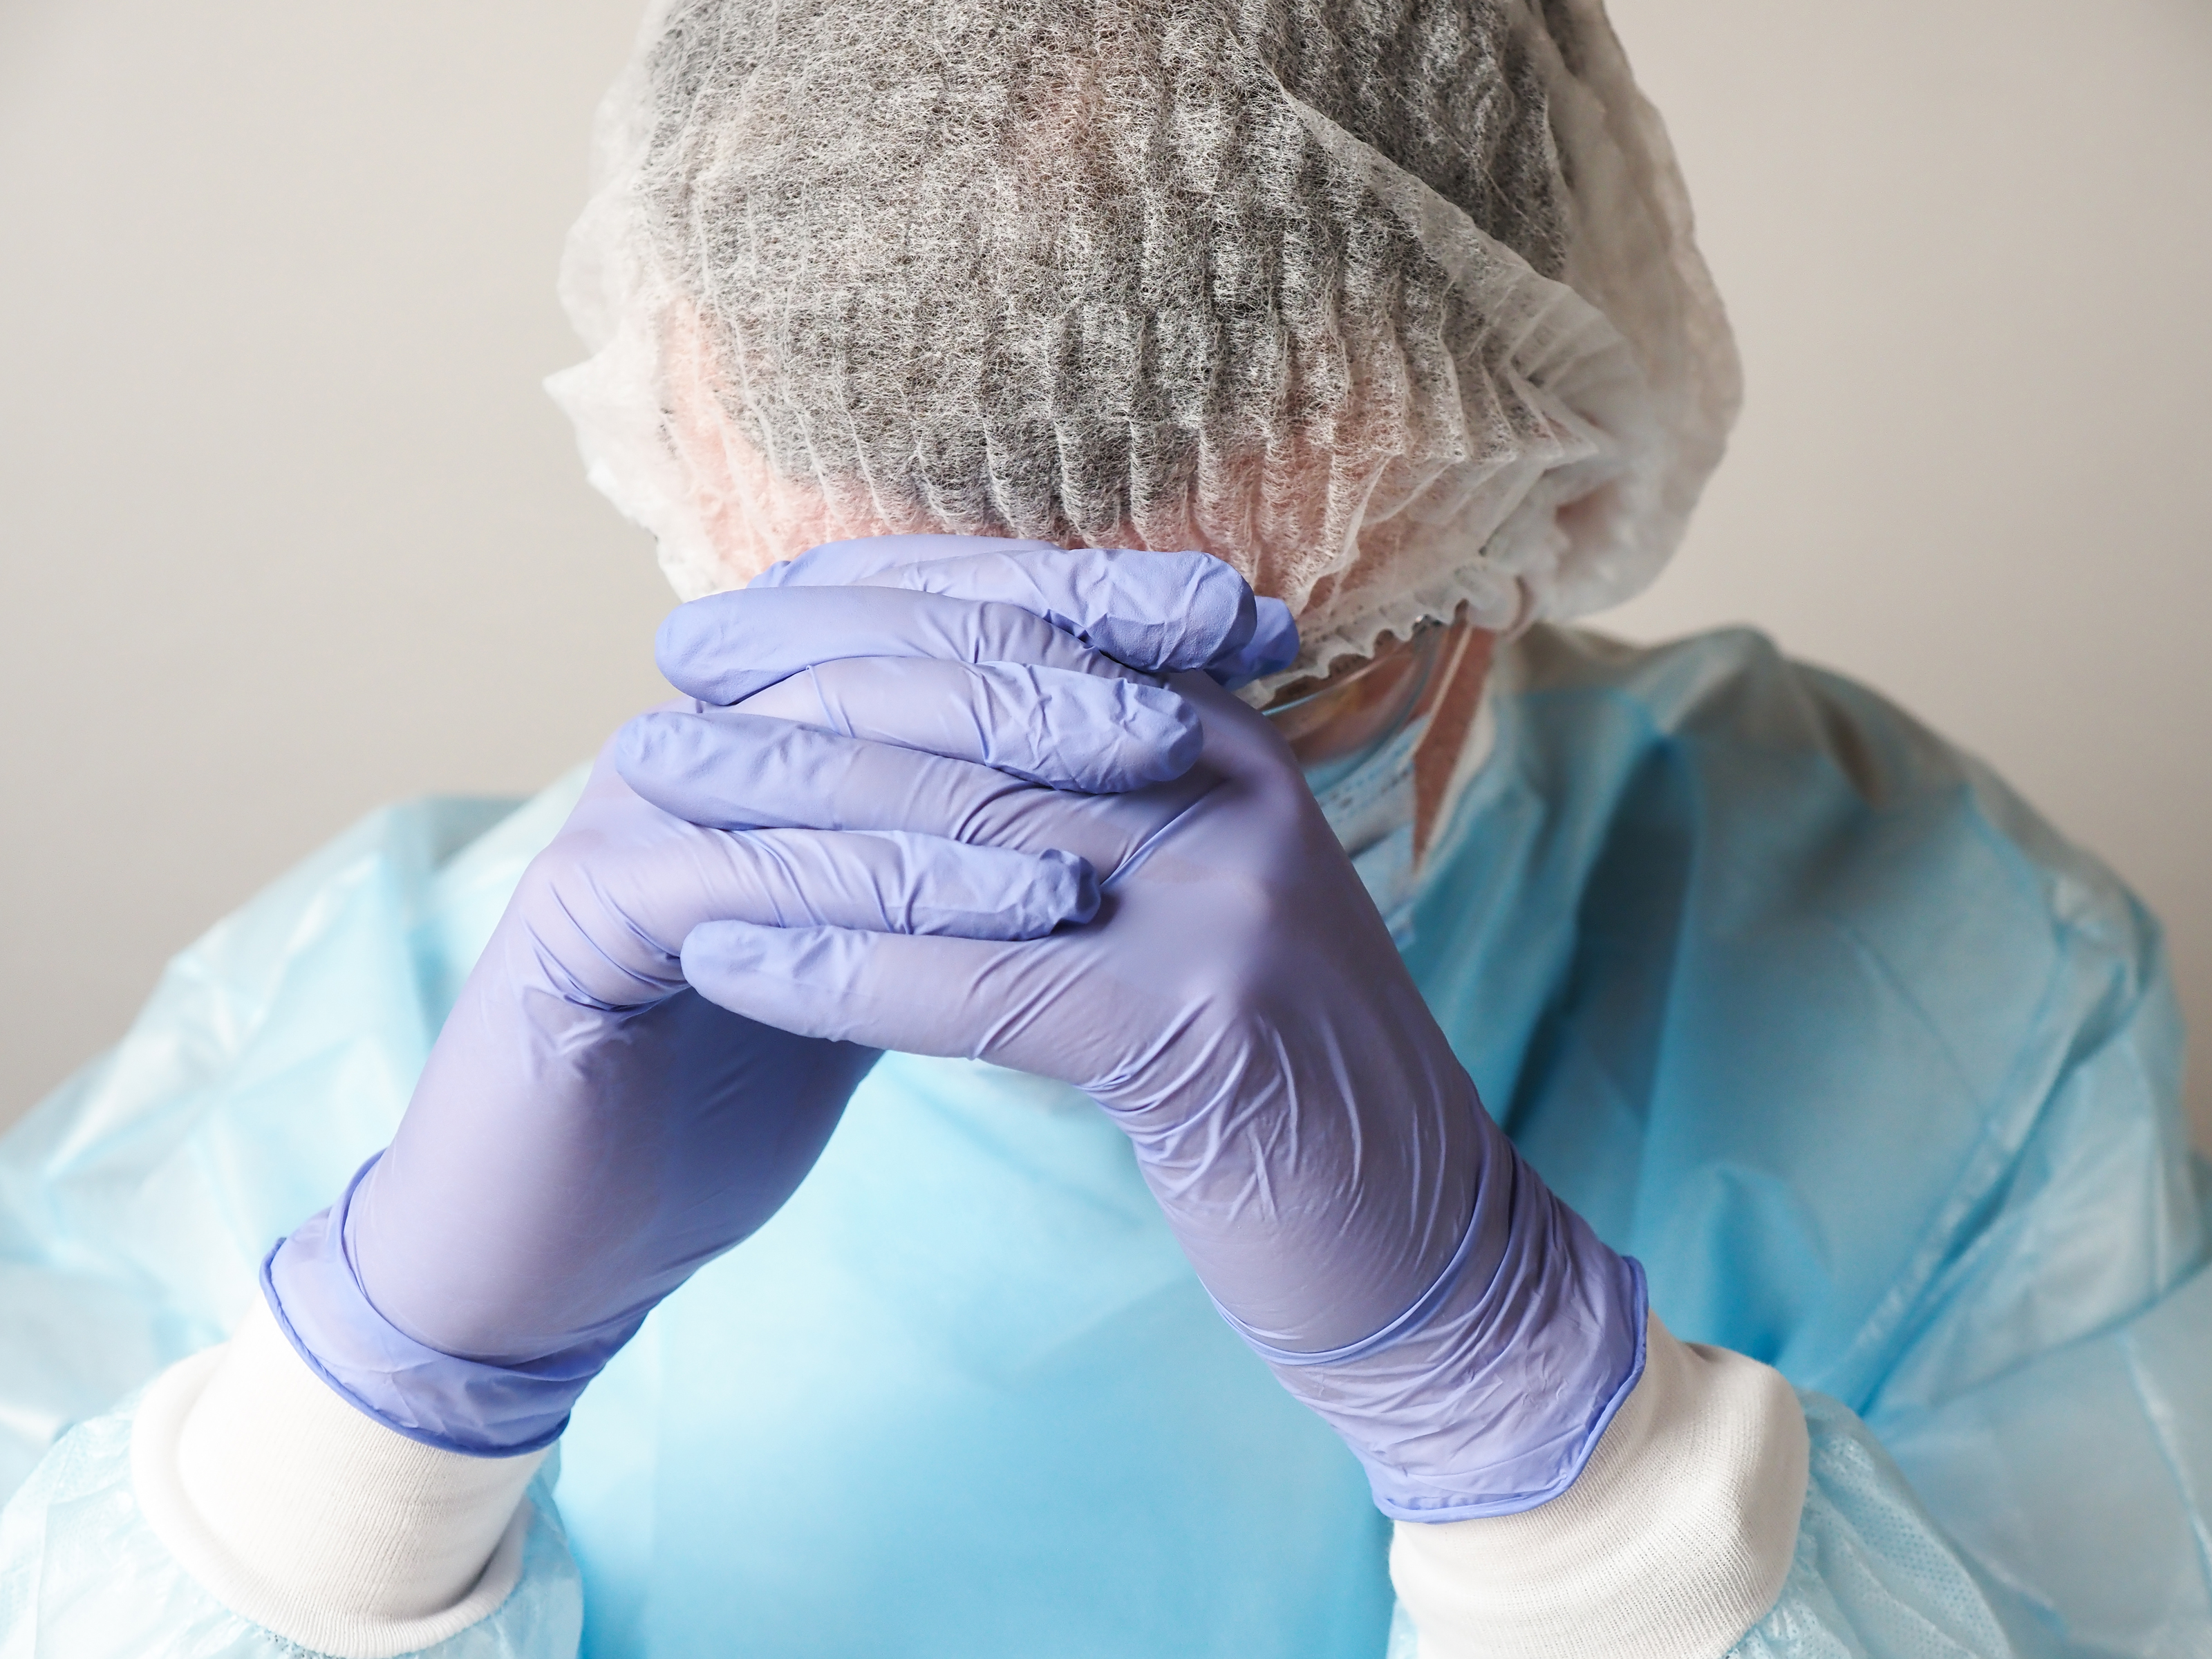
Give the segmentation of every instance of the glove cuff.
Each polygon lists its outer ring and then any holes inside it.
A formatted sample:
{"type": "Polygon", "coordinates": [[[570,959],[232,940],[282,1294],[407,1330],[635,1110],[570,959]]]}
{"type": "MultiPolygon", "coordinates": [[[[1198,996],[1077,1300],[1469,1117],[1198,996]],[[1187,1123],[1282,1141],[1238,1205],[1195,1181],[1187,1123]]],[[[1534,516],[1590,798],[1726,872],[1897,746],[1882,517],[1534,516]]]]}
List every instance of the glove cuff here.
{"type": "Polygon", "coordinates": [[[373,1157],[356,1172],[337,1204],[310,1219],[270,1252],[260,1270],[264,1296],[276,1326],[306,1365],[343,1400],[394,1432],[425,1446],[470,1456],[505,1458],[539,1450],[561,1436],[575,1400],[635,1328],[635,1323],[559,1354],[512,1367],[471,1360],[428,1347],[395,1327],[372,1304],[362,1286],[347,1248],[346,1220],[355,1194],[377,1158],[373,1157]]]}
{"type": "Polygon", "coordinates": [[[1791,1565],[1808,1485],[1809,1441],[1803,1412],[1790,1384],[1772,1369],[1730,1351],[1682,1344],[1650,1317],[1644,1376],[1611,1424],[1575,1486],[1553,1503],[1522,1514],[1438,1524],[1400,1523],[1390,1554],[1393,1582],[1419,1635],[1419,1659],[1582,1659],[1593,1653],[1634,1654],[1641,1659],[1705,1659],[1728,1650],[1773,1607],[1791,1565]]]}
{"type": "Polygon", "coordinates": [[[1474,1218],[1453,1259],[1415,1304],[1382,1329],[1357,1343],[1324,1352],[1291,1352],[1259,1343],[1237,1327],[1289,1390],[1332,1425],[1363,1462],[1377,1506],[1395,1520],[1449,1521],[1514,1514],[1550,1502],[1574,1482],[1644,1370],[1648,1298],[1642,1266],[1609,1249],[1498,1135],[1505,1162],[1480,1203],[1495,1212],[1474,1218]]]}

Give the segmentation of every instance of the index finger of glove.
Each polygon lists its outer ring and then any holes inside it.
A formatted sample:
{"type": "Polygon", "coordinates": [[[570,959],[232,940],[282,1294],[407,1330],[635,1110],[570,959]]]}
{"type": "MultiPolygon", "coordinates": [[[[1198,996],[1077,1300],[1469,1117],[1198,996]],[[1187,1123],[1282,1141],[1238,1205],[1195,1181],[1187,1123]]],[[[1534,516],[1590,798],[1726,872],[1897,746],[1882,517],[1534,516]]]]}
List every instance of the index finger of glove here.
{"type": "Polygon", "coordinates": [[[570,1004],[607,1011],[653,1005],[674,991],[673,959],[687,933],[705,921],[735,920],[775,927],[820,927],[990,939],[1036,939],[1064,923],[1086,921],[1099,907],[1099,878],[1084,860],[1055,848],[1031,854],[904,832],[858,834],[789,829],[722,832],[678,822],[635,798],[589,815],[542,851],[525,871],[493,949],[506,955],[501,970],[524,985],[546,985],[570,1004]]]}
{"type": "Polygon", "coordinates": [[[682,605],[663,622],[655,644],[658,664],[671,684],[706,703],[732,705],[816,663],[851,657],[926,658],[965,663],[1016,662],[1110,678],[1127,678],[1130,672],[1029,611],[1005,603],[976,603],[922,592],[874,586],[741,588],[682,605]]]}
{"type": "Polygon", "coordinates": [[[1027,781],[1072,791],[1107,793],[1139,787],[1180,775],[1196,760],[1203,738],[1197,714],[1179,696],[1163,688],[1018,664],[967,665],[920,659],[845,658],[806,669],[738,705],[746,714],[776,716],[842,734],[988,765],[1027,781]]]}
{"type": "MultiPolygon", "coordinates": [[[[816,566],[811,553],[792,563],[781,586],[861,585],[896,587],[982,603],[1004,603],[1026,610],[1115,659],[1151,672],[1176,672],[1241,661],[1262,627],[1261,605],[1237,571],[1217,557],[1200,552],[1097,548],[1061,549],[1047,544],[974,540],[980,544],[963,550],[932,549],[928,559],[864,567],[847,551],[860,543],[821,550],[834,554],[816,566]]],[[[1272,631],[1277,623],[1271,610],[1266,619],[1272,631]]]]}
{"type": "Polygon", "coordinates": [[[854,1042],[915,1054],[977,1058],[991,1054],[1001,1023],[1019,1017],[1021,962],[1006,945],[975,940],[914,940],[830,927],[787,928],[719,921],[702,924],[688,935],[681,952],[684,976],[703,997],[726,1009],[799,1036],[854,1042]]]}
{"type": "Polygon", "coordinates": [[[799,828],[871,831],[905,830],[1036,855],[1055,849],[1076,854],[1103,873],[1116,870],[1170,805],[1154,799],[1163,785],[1136,796],[1071,796],[1024,782],[988,766],[885,744],[857,739],[765,716],[720,709],[701,714],[653,713],[633,719],[617,737],[614,761],[623,780],[642,798],[675,817],[711,829],[799,828]]]}
{"type": "MultiPolygon", "coordinates": [[[[917,935],[827,927],[785,928],[720,921],[703,923],[687,936],[681,952],[681,969],[691,987],[716,1005],[788,1032],[919,1054],[984,1059],[1085,1087],[1125,1068],[1130,1009],[1096,1003],[1101,922],[1024,942],[917,935]]],[[[1147,1020],[1162,1016],[1155,1007],[1133,1017],[1147,1020]]]]}
{"type": "Polygon", "coordinates": [[[726,876],[719,896],[726,906],[714,920],[741,919],[749,912],[779,927],[830,926],[878,932],[997,940],[1036,939],[1066,923],[1089,921],[1099,906],[1097,875],[1081,860],[1054,848],[1034,855],[900,831],[855,834],[786,830],[731,833],[716,849],[724,854],[726,876]]]}

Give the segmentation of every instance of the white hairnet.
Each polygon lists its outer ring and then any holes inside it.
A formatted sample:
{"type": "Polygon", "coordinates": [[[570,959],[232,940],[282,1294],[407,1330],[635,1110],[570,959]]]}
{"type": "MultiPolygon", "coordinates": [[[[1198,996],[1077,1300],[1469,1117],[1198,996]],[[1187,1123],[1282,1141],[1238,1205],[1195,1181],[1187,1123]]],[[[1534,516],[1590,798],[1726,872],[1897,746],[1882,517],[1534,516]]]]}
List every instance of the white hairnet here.
{"type": "Polygon", "coordinates": [[[562,293],[594,356],[552,383],[578,426],[595,483],[659,538],[663,567],[685,598],[735,585],[817,540],[886,531],[938,530],[1216,552],[1301,614],[1304,673],[1461,606],[1496,629],[1599,610],[1638,590],[1671,553],[1735,412],[1736,363],[1667,141],[1595,0],[660,0],[599,119],[598,191],[571,239],[562,293]]]}

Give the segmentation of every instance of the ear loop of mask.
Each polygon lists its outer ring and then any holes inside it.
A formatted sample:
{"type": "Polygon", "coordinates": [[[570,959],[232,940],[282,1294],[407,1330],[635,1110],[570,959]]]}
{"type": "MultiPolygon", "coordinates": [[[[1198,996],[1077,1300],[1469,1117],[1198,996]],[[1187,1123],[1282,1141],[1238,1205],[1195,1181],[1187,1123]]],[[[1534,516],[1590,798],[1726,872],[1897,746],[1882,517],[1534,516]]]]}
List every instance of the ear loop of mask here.
{"type": "Polygon", "coordinates": [[[1439,702],[1456,676],[1472,631],[1425,618],[1399,649],[1378,653],[1355,669],[1262,711],[1293,745],[1322,811],[1400,945],[1411,941],[1411,914],[1421,871],[1415,840],[1418,810],[1416,763],[1439,702]],[[1344,748],[1328,739],[1331,727],[1352,726],[1355,736],[1344,748]],[[1395,684],[1385,683],[1394,670],[1399,678],[1395,684]]]}

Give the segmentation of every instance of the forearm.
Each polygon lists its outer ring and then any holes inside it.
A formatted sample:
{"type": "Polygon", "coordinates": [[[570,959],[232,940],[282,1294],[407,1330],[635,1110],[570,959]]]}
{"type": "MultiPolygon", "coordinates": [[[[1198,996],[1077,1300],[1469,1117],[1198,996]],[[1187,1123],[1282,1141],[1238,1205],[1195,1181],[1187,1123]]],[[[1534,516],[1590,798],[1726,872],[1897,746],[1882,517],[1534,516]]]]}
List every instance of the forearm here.
{"type": "Polygon", "coordinates": [[[1650,1317],[1644,1371],[1571,1487],[1553,1501],[1518,1514],[1439,1523],[1398,1522],[1391,1555],[1392,1578],[1420,1634],[1422,1659],[1582,1659],[1597,1653],[1635,1654],[1640,1659],[1717,1659],[1771,1607],[1790,1567],[1808,1475],[1807,1425],[1794,1392],[1777,1371],[1732,1352],[1681,1344],[1650,1317]]]}

